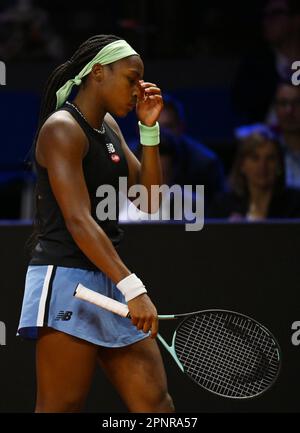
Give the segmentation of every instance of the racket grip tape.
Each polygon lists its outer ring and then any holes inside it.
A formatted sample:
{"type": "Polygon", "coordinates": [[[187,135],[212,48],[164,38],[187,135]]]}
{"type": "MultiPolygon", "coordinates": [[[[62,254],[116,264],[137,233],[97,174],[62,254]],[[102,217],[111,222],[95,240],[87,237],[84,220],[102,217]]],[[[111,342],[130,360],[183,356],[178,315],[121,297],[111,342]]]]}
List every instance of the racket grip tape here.
{"type": "Polygon", "coordinates": [[[73,295],[77,298],[87,301],[105,309],[121,316],[130,318],[129,310],[127,305],[113,299],[107,297],[99,293],[94,291],[87,288],[81,284],[78,284],[75,290],[73,295]]]}

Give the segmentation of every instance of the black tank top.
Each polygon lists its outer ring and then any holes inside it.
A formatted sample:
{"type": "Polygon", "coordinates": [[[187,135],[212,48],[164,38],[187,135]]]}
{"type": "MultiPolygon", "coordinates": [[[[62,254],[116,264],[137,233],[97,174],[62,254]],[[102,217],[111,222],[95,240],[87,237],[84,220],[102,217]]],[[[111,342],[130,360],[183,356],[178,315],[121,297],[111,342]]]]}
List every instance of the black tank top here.
{"type": "MultiPolygon", "coordinates": [[[[118,136],[105,122],[105,134],[101,134],[93,129],[81,115],[70,105],[65,105],[59,110],[66,110],[75,118],[83,130],[87,137],[89,145],[88,151],[83,160],[83,170],[91,204],[91,215],[97,223],[104,231],[116,247],[124,235],[118,224],[118,203],[119,177],[128,177],[128,166],[118,136]],[[97,218],[96,211],[97,206],[103,198],[96,197],[96,191],[98,187],[106,184],[112,185],[115,189],[117,202],[116,201],[117,219],[101,221],[97,218]]],[[[53,194],[46,169],[42,167],[35,161],[37,173],[36,198],[37,243],[32,253],[30,265],[53,265],[96,270],[97,268],[84,254],[76,244],[67,228],[61,211],[53,194]]]]}

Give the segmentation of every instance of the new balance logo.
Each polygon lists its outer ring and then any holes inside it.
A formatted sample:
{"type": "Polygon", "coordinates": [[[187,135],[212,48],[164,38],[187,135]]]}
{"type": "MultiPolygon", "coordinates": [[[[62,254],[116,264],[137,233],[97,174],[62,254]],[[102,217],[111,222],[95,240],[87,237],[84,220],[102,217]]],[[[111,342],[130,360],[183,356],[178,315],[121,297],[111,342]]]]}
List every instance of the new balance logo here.
{"type": "Polygon", "coordinates": [[[68,321],[70,320],[73,313],[72,311],[64,311],[60,310],[55,319],[56,321],[60,320],[64,321],[68,321]]]}
{"type": "Polygon", "coordinates": [[[112,143],[106,143],[107,149],[109,153],[115,153],[115,149],[112,143]]]}

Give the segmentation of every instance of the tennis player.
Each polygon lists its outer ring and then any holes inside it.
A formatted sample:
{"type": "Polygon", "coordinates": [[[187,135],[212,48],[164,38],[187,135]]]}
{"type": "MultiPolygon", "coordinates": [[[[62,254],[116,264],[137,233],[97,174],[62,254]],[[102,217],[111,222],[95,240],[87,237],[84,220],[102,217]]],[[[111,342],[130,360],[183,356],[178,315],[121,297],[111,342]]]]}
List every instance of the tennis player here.
{"type": "MultiPolygon", "coordinates": [[[[128,269],[115,250],[123,235],[117,220],[99,221],[96,210],[99,199],[96,195],[97,187],[106,184],[118,189],[119,176],[128,177],[128,187],[138,183],[150,190],[151,184],[161,184],[161,171],[158,152],[159,128],[157,121],[163,105],[161,91],[155,84],[143,81],[144,66],[141,58],[126,41],[112,35],[97,35],[82,43],[70,60],[58,67],[49,77],[42,102],[40,118],[35,141],[35,162],[37,174],[36,203],[36,240],[26,277],[25,289],[18,334],[25,338],[36,339],[37,393],[36,412],[77,412],[82,411],[97,362],[101,366],[131,412],[174,412],[172,400],[168,393],[165,371],[155,338],[158,331],[157,312],[142,281],[128,269]],[[73,293],[79,282],[93,290],[128,304],[131,320],[120,317],[74,297],[73,293]],[[131,153],[113,116],[125,116],[136,107],[143,153],[141,163],[131,153]],[[70,98],[76,88],[75,97],[70,98]]],[[[152,203],[153,211],[157,210],[158,203],[152,203]]],[[[99,406],[105,397],[103,393],[99,398],[99,406]]],[[[139,255],[146,246],[141,244],[139,255]]]]}

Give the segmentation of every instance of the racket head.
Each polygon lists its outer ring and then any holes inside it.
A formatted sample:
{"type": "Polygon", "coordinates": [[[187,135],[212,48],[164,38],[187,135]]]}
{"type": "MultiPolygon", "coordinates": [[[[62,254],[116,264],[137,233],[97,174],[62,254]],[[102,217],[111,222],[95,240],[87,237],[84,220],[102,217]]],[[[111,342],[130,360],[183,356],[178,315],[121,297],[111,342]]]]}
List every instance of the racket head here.
{"type": "Polygon", "coordinates": [[[172,346],[185,373],[196,383],[208,391],[219,396],[236,399],[245,399],[257,397],[265,392],[274,384],[278,377],[281,365],[281,349],[273,334],[264,326],[250,317],[233,311],[213,309],[193,313],[184,318],[179,324],[174,332],[172,346]]]}

